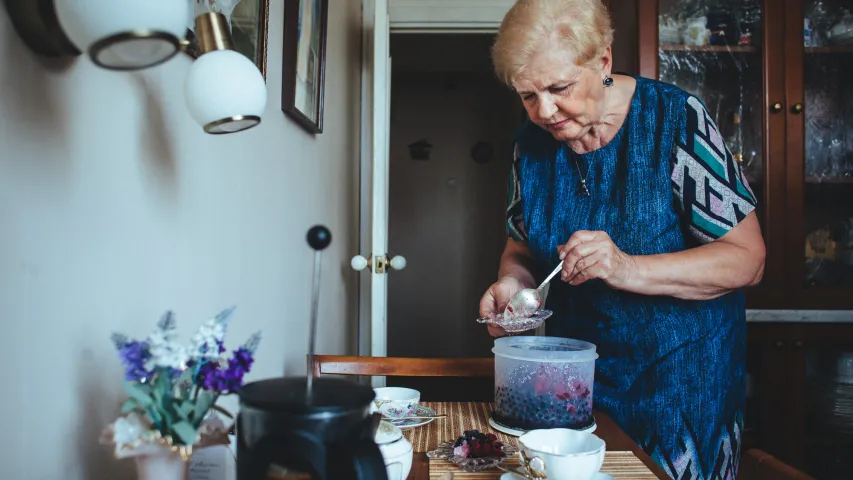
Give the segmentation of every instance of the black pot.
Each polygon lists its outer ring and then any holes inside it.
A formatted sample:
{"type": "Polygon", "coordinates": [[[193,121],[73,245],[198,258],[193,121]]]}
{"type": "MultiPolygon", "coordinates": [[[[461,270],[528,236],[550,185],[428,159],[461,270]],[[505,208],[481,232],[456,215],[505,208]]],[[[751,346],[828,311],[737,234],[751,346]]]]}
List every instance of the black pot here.
{"type": "Polygon", "coordinates": [[[313,480],[349,479],[358,480],[387,480],[387,475],[384,460],[374,438],[379,421],[379,414],[370,415],[369,407],[375,396],[371,388],[346,380],[326,378],[314,378],[311,400],[306,399],[306,377],[301,377],[269,379],[244,385],[240,393],[240,409],[237,421],[237,460],[238,480],[265,480],[271,466],[276,465],[291,471],[310,475],[313,480]]]}

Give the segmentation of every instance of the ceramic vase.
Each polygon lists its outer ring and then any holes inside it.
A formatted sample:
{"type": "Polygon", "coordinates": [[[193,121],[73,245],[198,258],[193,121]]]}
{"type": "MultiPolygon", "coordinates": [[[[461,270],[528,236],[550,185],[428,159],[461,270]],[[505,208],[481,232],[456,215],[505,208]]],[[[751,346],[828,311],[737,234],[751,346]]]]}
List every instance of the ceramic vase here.
{"type": "Polygon", "coordinates": [[[146,455],[140,455],[135,457],[138,479],[141,480],[188,480],[188,462],[183,459],[180,454],[170,451],[162,454],[146,455]]]}

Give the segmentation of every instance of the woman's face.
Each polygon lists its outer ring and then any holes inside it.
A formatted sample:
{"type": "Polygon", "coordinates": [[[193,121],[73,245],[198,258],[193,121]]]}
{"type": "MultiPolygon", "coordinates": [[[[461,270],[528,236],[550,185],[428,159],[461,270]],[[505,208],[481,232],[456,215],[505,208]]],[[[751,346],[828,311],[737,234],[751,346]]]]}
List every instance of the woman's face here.
{"type": "Polygon", "coordinates": [[[610,62],[610,51],[609,47],[602,60],[602,70],[576,66],[571,55],[564,51],[546,47],[534,56],[523,72],[515,80],[514,87],[521,99],[531,121],[548,131],[559,141],[566,142],[580,139],[589,132],[592,127],[598,123],[604,112],[604,72],[609,72],[610,62]]]}

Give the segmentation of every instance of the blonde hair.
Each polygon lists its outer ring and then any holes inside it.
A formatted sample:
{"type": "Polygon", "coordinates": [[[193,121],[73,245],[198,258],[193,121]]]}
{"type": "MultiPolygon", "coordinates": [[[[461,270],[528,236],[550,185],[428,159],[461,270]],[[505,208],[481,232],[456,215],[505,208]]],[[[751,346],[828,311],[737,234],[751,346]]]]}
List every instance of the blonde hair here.
{"type": "Polygon", "coordinates": [[[517,75],[525,69],[531,58],[544,43],[550,40],[554,42],[555,46],[566,50],[574,57],[576,66],[588,66],[601,57],[613,42],[613,31],[610,16],[601,0],[517,0],[505,16],[491,50],[496,74],[505,83],[511,87],[517,75]]]}

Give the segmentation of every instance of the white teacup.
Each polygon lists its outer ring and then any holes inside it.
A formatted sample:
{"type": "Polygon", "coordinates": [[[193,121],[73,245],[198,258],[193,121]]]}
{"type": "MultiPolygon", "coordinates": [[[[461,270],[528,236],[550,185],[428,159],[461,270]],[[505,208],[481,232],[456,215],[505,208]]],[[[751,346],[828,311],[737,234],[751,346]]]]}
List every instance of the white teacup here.
{"type": "Polygon", "coordinates": [[[548,480],[590,480],[600,471],[605,455],[605,442],[599,437],[591,433],[567,429],[543,429],[530,431],[518,438],[519,453],[524,461],[527,468],[537,473],[544,474],[548,480]]]}
{"type": "Polygon", "coordinates": [[[379,411],[384,415],[391,418],[399,418],[416,415],[417,408],[420,400],[420,392],[413,389],[398,387],[379,387],[374,389],[375,395],[374,404],[379,411]]]}

